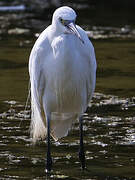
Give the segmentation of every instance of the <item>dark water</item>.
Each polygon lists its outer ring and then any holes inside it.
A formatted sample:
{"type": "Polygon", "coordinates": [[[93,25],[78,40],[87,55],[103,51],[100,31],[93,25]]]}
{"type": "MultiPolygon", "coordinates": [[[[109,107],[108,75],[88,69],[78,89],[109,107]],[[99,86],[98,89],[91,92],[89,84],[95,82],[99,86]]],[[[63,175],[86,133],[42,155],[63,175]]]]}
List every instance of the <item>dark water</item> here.
{"type": "Polygon", "coordinates": [[[68,136],[64,138],[58,143],[52,142],[53,170],[49,178],[45,173],[46,147],[45,141],[33,146],[29,135],[30,113],[30,106],[25,113],[24,110],[25,103],[28,91],[27,90],[29,80],[27,67],[30,50],[34,42],[34,38],[22,37],[3,37],[0,41],[0,125],[0,179],[70,179],[109,180],[135,180],[135,98],[134,94],[135,90],[135,41],[130,39],[122,39],[94,40],[93,42],[96,51],[98,66],[96,92],[92,101],[92,106],[88,108],[87,113],[84,114],[84,131],[85,129],[84,139],[85,145],[87,170],[81,171],[78,158],[79,134],[78,124],[76,124],[68,136]]]}

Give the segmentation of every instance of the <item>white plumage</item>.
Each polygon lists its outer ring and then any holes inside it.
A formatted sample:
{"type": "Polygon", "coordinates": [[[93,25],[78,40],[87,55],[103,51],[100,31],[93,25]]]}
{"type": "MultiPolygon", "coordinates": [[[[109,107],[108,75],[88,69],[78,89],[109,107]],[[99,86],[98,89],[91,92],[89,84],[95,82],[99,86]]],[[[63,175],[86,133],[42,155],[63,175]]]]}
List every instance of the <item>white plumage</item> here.
{"type": "Polygon", "coordinates": [[[76,14],[74,10],[68,7],[61,7],[56,10],[53,15],[52,24],[45,29],[41,34],[37,40],[31,52],[29,63],[29,70],[31,86],[31,104],[32,108],[31,127],[31,133],[34,141],[35,141],[46,136],[47,130],[46,121],[47,117],[50,117],[50,132],[52,137],[56,140],[67,135],[72,125],[79,117],[81,113],[85,112],[88,104],[93,94],[95,88],[96,74],[96,62],[94,49],[92,44],[88,38],[84,30],[80,27],[74,24],[76,18],[76,14]]]}

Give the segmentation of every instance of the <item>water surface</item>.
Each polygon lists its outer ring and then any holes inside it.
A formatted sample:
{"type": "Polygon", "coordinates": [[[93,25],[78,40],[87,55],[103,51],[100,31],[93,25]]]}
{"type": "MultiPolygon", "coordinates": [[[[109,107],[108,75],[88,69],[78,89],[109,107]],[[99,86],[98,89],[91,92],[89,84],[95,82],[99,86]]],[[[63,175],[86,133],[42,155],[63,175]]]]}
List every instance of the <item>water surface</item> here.
{"type": "Polygon", "coordinates": [[[35,146],[33,146],[29,135],[30,113],[30,109],[29,105],[26,112],[24,109],[28,91],[27,89],[29,80],[28,71],[28,59],[31,48],[35,40],[35,38],[14,36],[16,37],[3,37],[0,41],[0,110],[0,179],[74,179],[111,180],[109,179],[120,180],[135,180],[135,98],[134,94],[135,86],[134,80],[135,74],[135,63],[134,59],[135,55],[135,40],[126,39],[93,40],[93,44],[94,44],[98,63],[96,92],[92,101],[84,115],[84,138],[86,154],[86,160],[87,168],[84,172],[80,170],[80,164],[78,159],[79,133],[78,122],[73,128],[67,137],[63,138],[59,143],[52,142],[53,170],[49,178],[45,173],[46,147],[46,141],[40,142],[35,146]]]}

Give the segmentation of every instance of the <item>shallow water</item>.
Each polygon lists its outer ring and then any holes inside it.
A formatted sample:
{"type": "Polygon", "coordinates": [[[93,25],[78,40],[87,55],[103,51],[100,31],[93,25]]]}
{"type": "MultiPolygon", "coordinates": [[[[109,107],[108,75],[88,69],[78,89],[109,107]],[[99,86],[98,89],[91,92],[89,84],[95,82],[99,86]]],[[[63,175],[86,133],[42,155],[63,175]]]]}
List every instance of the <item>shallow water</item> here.
{"type": "Polygon", "coordinates": [[[35,146],[31,145],[31,140],[29,135],[30,113],[30,107],[24,112],[24,108],[27,96],[28,83],[29,79],[27,70],[29,53],[34,41],[34,38],[22,37],[3,37],[0,41],[0,82],[1,86],[0,95],[0,179],[77,179],[108,180],[112,179],[117,180],[131,180],[135,179],[135,99],[134,95],[135,85],[134,81],[135,73],[135,63],[134,59],[135,51],[135,40],[123,39],[94,40],[93,43],[95,47],[98,62],[97,81],[96,92],[92,101],[92,102],[84,116],[84,138],[86,154],[86,160],[87,168],[84,172],[80,170],[80,164],[78,158],[79,136],[78,122],[73,128],[67,137],[63,138],[59,143],[52,142],[53,170],[49,178],[45,173],[46,147],[46,142],[40,142],[35,146]]]}

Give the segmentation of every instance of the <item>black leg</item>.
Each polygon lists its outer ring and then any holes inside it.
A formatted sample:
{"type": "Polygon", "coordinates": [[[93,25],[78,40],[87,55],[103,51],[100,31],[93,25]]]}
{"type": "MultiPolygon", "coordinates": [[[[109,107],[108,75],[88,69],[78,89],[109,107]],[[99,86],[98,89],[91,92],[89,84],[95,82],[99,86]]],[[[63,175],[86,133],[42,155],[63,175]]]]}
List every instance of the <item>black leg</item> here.
{"type": "Polygon", "coordinates": [[[79,119],[80,131],[80,144],[79,153],[79,157],[81,164],[82,169],[85,169],[85,155],[83,141],[83,116],[81,115],[79,119]]]}
{"type": "Polygon", "coordinates": [[[50,118],[47,118],[47,157],[46,170],[47,173],[51,171],[52,163],[51,153],[50,146],[50,118]]]}

